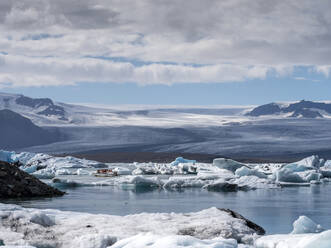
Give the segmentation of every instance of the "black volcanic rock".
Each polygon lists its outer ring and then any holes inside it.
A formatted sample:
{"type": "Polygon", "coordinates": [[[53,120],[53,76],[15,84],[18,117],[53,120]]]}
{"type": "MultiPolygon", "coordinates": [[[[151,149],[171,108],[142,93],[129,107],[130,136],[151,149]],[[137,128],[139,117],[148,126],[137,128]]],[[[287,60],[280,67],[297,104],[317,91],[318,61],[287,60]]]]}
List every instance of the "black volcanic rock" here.
{"type": "Polygon", "coordinates": [[[253,116],[270,115],[278,113],[282,112],[281,111],[281,109],[279,105],[275,103],[269,103],[271,104],[262,105],[255,108],[250,112],[245,115],[253,116]]]}
{"type": "Polygon", "coordinates": [[[5,109],[0,111],[0,149],[11,149],[51,143],[60,140],[59,134],[48,131],[33,124],[29,119],[22,116],[10,110],[5,109]]]}
{"type": "Polygon", "coordinates": [[[232,217],[243,220],[249,228],[253,229],[259,235],[263,235],[265,234],[265,230],[262,227],[247,219],[238,213],[230,209],[220,208],[219,209],[219,210],[224,211],[230,214],[232,217]]]}
{"type": "Polygon", "coordinates": [[[21,170],[15,165],[0,161],[0,198],[7,198],[30,197],[41,197],[60,196],[64,194],[64,192],[58,190],[42,182],[38,179],[21,170]]]}

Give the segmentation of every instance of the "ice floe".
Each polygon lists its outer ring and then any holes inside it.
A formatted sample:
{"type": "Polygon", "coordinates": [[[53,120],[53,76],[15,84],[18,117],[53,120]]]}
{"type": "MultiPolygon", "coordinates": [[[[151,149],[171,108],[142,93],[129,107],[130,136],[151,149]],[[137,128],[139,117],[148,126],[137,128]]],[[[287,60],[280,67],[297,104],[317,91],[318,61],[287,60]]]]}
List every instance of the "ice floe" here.
{"type": "Polygon", "coordinates": [[[45,210],[27,209],[13,205],[0,204],[0,229],[1,237],[5,245],[29,245],[39,247],[82,247],[86,248],[125,247],[144,247],[148,243],[157,248],[162,247],[219,247],[234,248],[238,247],[238,243],[245,244],[253,244],[254,240],[261,235],[260,227],[256,226],[247,220],[226,210],[211,208],[197,212],[187,213],[144,213],[124,216],[100,215],[52,210],[45,210]],[[135,239],[137,246],[129,246],[135,239]],[[167,243],[171,246],[163,246],[167,243]]]}

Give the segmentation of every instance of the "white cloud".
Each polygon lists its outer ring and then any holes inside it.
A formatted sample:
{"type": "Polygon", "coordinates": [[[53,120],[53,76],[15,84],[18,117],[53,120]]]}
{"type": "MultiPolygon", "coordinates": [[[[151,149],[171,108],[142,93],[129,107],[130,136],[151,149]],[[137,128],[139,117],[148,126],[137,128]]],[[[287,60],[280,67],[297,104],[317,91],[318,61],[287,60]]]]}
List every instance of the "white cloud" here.
{"type": "Polygon", "coordinates": [[[230,82],[237,82],[252,79],[262,79],[266,77],[268,72],[272,69],[264,66],[248,66],[223,64],[217,65],[209,65],[197,67],[185,65],[177,65],[153,64],[138,66],[124,62],[115,62],[91,58],[70,58],[34,58],[22,56],[4,55],[0,55],[0,85],[7,86],[9,82],[13,87],[18,86],[68,85],[75,84],[75,82],[108,82],[112,83],[135,82],[143,85],[152,84],[165,84],[170,85],[174,83],[194,83],[207,82],[211,83],[230,82]]]}
{"type": "Polygon", "coordinates": [[[262,0],[194,0],[188,1],[166,0],[56,0],[14,0],[0,3],[0,52],[5,52],[9,54],[6,60],[6,66],[0,69],[2,81],[12,81],[14,86],[20,84],[26,85],[65,84],[83,81],[124,82],[130,81],[142,84],[159,83],[166,84],[190,82],[232,82],[255,78],[264,79],[270,70],[280,77],[291,75],[296,66],[316,67],[315,72],[328,76],[331,63],[331,2],[327,1],[294,0],[284,1],[262,0]],[[128,61],[147,61],[149,65],[137,67],[134,63],[113,62],[102,60],[85,59],[86,56],[118,57],[128,61]],[[187,64],[206,65],[201,67],[188,66],[187,64]],[[37,39],[26,37],[39,37],[47,38],[37,39]],[[54,64],[57,68],[51,68],[50,63],[54,64]]]}
{"type": "Polygon", "coordinates": [[[316,66],[315,69],[317,72],[322,74],[326,77],[329,77],[331,72],[331,65],[323,65],[321,66],[316,66]]]}

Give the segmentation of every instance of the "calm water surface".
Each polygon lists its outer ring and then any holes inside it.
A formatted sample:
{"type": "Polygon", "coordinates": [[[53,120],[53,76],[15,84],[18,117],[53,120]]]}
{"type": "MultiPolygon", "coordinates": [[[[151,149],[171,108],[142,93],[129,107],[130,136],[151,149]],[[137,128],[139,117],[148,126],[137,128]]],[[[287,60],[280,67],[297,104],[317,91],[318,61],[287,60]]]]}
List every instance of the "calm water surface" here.
{"type": "Polygon", "coordinates": [[[94,213],[99,213],[119,215],[124,215],[143,212],[190,212],[205,209],[210,207],[229,208],[238,212],[249,219],[264,227],[269,234],[276,233],[287,233],[291,231],[293,221],[301,215],[305,215],[311,218],[325,228],[331,229],[331,185],[315,185],[310,187],[295,187],[267,190],[262,189],[245,192],[234,192],[228,193],[210,192],[199,189],[187,189],[183,191],[175,191],[155,190],[151,191],[123,190],[112,186],[96,187],[79,187],[65,190],[69,193],[62,197],[55,198],[14,201],[9,202],[21,205],[25,207],[40,208],[47,208],[94,213]]]}

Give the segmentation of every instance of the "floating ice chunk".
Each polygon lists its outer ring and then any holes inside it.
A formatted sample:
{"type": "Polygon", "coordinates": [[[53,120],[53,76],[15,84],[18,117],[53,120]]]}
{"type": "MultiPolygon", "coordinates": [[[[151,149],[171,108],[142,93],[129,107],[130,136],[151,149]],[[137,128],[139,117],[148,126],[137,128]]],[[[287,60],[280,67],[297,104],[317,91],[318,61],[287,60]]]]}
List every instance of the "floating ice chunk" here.
{"type": "Polygon", "coordinates": [[[59,175],[70,175],[74,174],[74,173],[67,169],[57,169],[55,174],[58,176],[59,175]]]}
{"type": "Polygon", "coordinates": [[[322,231],[323,229],[322,227],[314,222],[309,218],[305,216],[300,216],[293,224],[293,229],[292,234],[297,234],[314,233],[318,233],[322,231]]]}
{"type": "Polygon", "coordinates": [[[135,236],[121,240],[114,244],[111,248],[143,248],[147,247],[154,248],[185,248],[183,247],[190,248],[237,248],[237,241],[233,239],[227,239],[217,238],[210,240],[201,240],[190,236],[186,236],[174,235],[166,236],[154,235],[150,233],[145,234],[139,234],[135,236]]]}
{"type": "Polygon", "coordinates": [[[320,172],[323,177],[327,177],[330,178],[331,176],[331,169],[322,167],[320,170],[320,172]]]}
{"type": "Polygon", "coordinates": [[[196,164],[188,163],[179,163],[178,166],[179,171],[177,171],[181,174],[197,174],[197,166],[194,165],[196,164]]]}
{"type": "Polygon", "coordinates": [[[237,191],[239,188],[237,184],[228,182],[222,179],[220,179],[208,184],[203,187],[204,188],[210,191],[217,191],[228,192],[237,191]]]}
{"type": "Polygon", "coordinates": [[[262,189],[271,188],[276,188],[280,187],[278,185],[274,183],[274,181],[269,179],[261,178],[254,176],[242,176],[244,177],[235,178],[228,181],[231,183],[236,184],[238,185],[238,189],[242,190],[246,190],[264,188],[262,189]]]}
{"type": "Polygon", "coordinates": [[[65,168],[86,168],[91,167],[95,168],[100,167],[106,167],[106,165],[102,163],[97,162],[84,159],[81,159],[69,156],[65,157],[54,157],[46,154],[36,153],[38,154],[25,152],[19,153],[4,151],[0,150],[0,159],[10,163],[18,162],[23,165],[20,168],[28,173],[32,173],[38,170],[46,168],[51,169],[57,170],[65,168]]]}
{"type": "Polygon", "coordinates": [[[55,173],[54,170],[45,168],[46,169],[43,169],[36,171],[33,173],[31,174],[34,176],[40,179],[51,179],[55,177],[55,173]]]}
{"type": "Polygon", "coordinates": [[[219,168],[229,170],[233,172],[234,172],[238,169],[242,167],[246,167],[248,166],[244,164],[233,160],[232,159],[222,158],[217,158],[213,160],[213,165],[218,167],[219,168]]]}
{"type": "Polygon", "coordinates": [[[79,182],[72,180],[65,179],[53,178],[52,182],[52,186],[58,188],[63,189],[68,188],[72,188],[84,186],[91,186],[91,185],[83,183],[84,182],[79,182]]]}
{"type": "Polygon", "coordinates": [[[77,169],[76,174],[79,175],[91,175],[91,172],[88,171],[81,168],[79,169],[77,169]]]}
{"type": "Polygon", "coordinates": [[[319,168],[321,166],[319,165],[324,165],[325,161],[324,160],[320,160],[318,156],[316,155],[312,155],[312,156],[305,158],[299,161],[295,162],[295,164],[304,166],[309,167],[319,168]]]}
{"type": "Polygon", "coordinates": [[[310,170],[319,169],[319,168],[324,166],[325,162],[325,160],[324,159],[320,159],[317,155],[313,155],[309,157],[308,157],[296,162],[284,165],[282,168],[283,169],[288,169],[292,171],[293,172],[300,172],[310,170]]]}
{"type": "Polygon", "coordinates": [[[130,175],[132,174],[132,170],[131,170],[127,168],[117,167],[112,170],[115,172],[117,172],[117,175],[130,175]]]}
{"type": "Polygon", "coordinates": [[[243,176],[252,176],[250,175],[256,176],[260,178],[267,178],[267,175],[262,172],[259,171],[255,169],[251,169],[246,167],[242,167],[240,168],[235,171],[235,175],[240,176],[240,177],[243,176]]]}
{"type": "Polygon", "coordinates": [[[301,183],[306,183],[314,180],[315,181],[319,181],[322,175],[314,170],[304,171],[296,172],[287,167],[281,169],[276,172],[276,180],[279,182],[301,183]]]}
{"type": "Polygon", "coordinates": [[[199,188],[203,187],[206,183],[205,181],[201,180],[196,177],[171,177],[164,183],[163,188],[167,189],[176,188],[196,187],[200,187],[199,188]]]}
{"type": "Polygon", "coordinates": [[[185,159],[182,157],[178,157],[175,159],[176,160],[170,163],[172,166],[176,166],[180,163],[190,163],[195,164],[196,162],[196,160],[191,160],[185,159]]]}
{"type": "Polygon", "coordinates": [[[309,170],[314,170],[314,167],[306,166],[307,165],[302,165],[294,163],[290,163],[292,164],[287,164],[280,169],[287,170],[288,170],[294,173],[295,172],[301,172],[309,170]]]}
{"type": "Polygon", "coordinates": [[[149,178],[141,176],[126,176],[128,177],[121,178],[118,182],[122,184],[122,186],[128,185],[130,186],[134,186],[137,188],[148,188],[159,187],[163,184],[162,183],[157,177],[151,178],[149,178]]]}
{"type": "Polygon", "coordinates": [[[37,165],[31,165],[33,166],[25,167],[21,167],[21,169],[25,172],[30,174],[36,172],[37,170],[37,165]]]}

